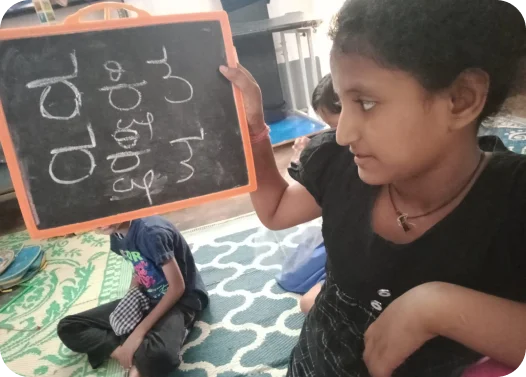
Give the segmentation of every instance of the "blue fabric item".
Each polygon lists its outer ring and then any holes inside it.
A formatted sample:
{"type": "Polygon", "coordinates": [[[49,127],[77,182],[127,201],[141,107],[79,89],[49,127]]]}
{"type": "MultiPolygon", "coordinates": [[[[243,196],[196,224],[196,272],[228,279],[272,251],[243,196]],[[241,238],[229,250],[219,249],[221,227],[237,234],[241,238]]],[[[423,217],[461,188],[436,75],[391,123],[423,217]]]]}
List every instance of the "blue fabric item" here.
{"type": "Polygon", "coordinates": [[[44,259],[44,252],[41,252],[37,259],[32,263],[30,267],[22,278],[17,284],[22,284],[30,280],[34,277],[41,271],[43,259],[44,259]]]}
{"type": "Polygon", "coordinates": [[[20,281],[39,257],[42,257],[43,253],[40,246],[25,246],[17,254],[13,262],[0,277],[0,288],[6,289],[15,285],[20,281]]]}
{"type": "Polygon", "coordinates": [[[318,283],[325,281],[326,277],[326,273],[325,268],[327,260],[327,256],[324,243],[322,243],[311,252],[299,248],[296,252],[287,257],[283,265],[284,267],[280,274],[276,278],[279,285],[284,289],[288,291],[300,294],[304,294],[309,291],[312,287],[318,283]]]}
{"type": "Polygon", "coordinates": [[[121,238],[116,234],[110,235],[111,250],[122,256],[133,264],[137,280],[153,303],[160,301],[168,289],[168,282],[162,269],[163,265],[173,257],[177,261],[185,282],[185,292],[179,302],[193,310],[202,311],[208,304],[208,297],[205,286],[194,261],[190,248],[183,237],[171,223],[158,215],[132,221],[126,237],[121,238]]]}
{"type": "Polygon", "coordinates": [[[328,128],[324,123],[303,115],[293,114],[282,120],[269,125],[270,129],[270,136],[272,145],[279,144],[288,141],[292,141],[299,137],[313,134],[324,130],[328,128]]]}

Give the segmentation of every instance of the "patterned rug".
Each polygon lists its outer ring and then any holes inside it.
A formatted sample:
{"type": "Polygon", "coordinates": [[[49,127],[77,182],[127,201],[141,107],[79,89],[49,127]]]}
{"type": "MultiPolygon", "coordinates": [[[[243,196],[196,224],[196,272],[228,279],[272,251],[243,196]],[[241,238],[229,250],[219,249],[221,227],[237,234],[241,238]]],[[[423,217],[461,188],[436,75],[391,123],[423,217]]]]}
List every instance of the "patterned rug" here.
{"type": "Polygon", "coordinates": [[[20,298],[3,306],[0,313],[0,354],[9,369],[22,376],[40,376],[55,375],[60,377],[107,376],[121,376],[118,365],[112,363],[97,371],[92,371],[83,356],[73,354],[62,345],[56,334],[57,321],[68,314],[73,314],[116,299],[123,296],[130,282],[132,269],[116,255],[108,252],[109,243],[106,238],[89,233],[77,237],[55,239],[40,243],[29,239],[27,233],[23,232],[0,238],[0,248],[18,250],[24,245],[40,244],[45,251],[48,264],[45,270],[41,272],[30,282],[31,286],[20,298]]]}
{"type": "Polygon", "coordinates": [[[508,148],[515,153],[526,154],[526,119],[511,117],[507,117],[503,118],[499,118],[489,123],[480,129],[480,135],[495,135],[501,138],[501,139],[508,148]]]}
{"type": "MultiPolygon", "coordinates": [[[[195,258],[211,296],[211,304],[190,336],[183,350],[183,364],[173,377],[235,377],[239,376],[280,377],[285,375],[288,358],[303,322],[303,316],[299,310],[297,296],[283,291],[276,284],[274,278],[287,254],[295,250],[300,239],[321,226],[319,221],[281,232],[272,232],[259,228],[229,234],[219,229],[215,232],[223,236],[211,238],[200,236],[201,232],[193,232],[190,238],[195,258]]],[[[20,376],[95,377],[120,377],[124,375],[118,364],[111,362],[95,371],[90,368],[85,357],[73,353],[61,345],[56,333],[57,322],[61,318],[122,297],[130,283],[131,269],[119,256],[109,252],[108,238],[88,233],[76,237],[55,239],[40,243],[47,253],[48,267],[31,281],[32,286],[23,296],[0,311],[0,354],[9,368],[20,376]]],[[[33,244],[25,232],[0,238],[0,248],[20,249],[24,245],[33,244]]],[[[244,219],[231,221],[228,228],[242,228],[244,219]]]]}

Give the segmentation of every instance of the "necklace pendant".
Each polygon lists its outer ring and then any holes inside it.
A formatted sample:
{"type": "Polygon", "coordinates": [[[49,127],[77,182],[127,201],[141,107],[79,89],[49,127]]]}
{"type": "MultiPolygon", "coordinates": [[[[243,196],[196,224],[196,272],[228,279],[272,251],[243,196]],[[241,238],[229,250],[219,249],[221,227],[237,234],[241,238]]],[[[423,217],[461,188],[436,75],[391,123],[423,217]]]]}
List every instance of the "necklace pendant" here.
{"type": "Polygon", "coordinates": [[[398,216],[397,221],[398,224],[406,233],[410,231],[411,229],[411,225],[408,221],[408,215],[403,213],[398,216]]]}

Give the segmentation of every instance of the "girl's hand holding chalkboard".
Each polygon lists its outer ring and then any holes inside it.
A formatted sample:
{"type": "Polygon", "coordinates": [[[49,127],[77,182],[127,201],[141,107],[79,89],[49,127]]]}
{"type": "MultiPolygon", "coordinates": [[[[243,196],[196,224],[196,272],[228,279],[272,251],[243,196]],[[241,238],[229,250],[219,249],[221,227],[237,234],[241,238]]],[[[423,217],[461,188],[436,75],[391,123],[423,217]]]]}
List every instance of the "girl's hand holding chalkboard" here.
{"type": "Polygon", "coordinates": [[[262,95],[259,85],[249,71],[242,66],[238,64],[238,68],[234,68],[223,66],[220,67],[220,72],[242,92],[245,111],[251,134],[260,134],[266,127],[263,114],[262,95]]]}

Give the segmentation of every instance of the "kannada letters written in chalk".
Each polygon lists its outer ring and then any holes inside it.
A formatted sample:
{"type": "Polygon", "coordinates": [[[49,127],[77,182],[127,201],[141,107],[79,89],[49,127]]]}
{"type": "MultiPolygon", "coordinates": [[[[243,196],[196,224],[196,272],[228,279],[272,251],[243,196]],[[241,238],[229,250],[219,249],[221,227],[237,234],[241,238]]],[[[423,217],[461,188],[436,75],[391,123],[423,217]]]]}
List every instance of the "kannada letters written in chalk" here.
{"type": "Polygon", "coordinates": [[[39,43],[34,39],[6,41],[0,45],[1,70],[0,91],[8,125],[37,222],[43,228],[79,222],[223,191],[248,184],[248,174],[232,87],[218,72],[218,66],[226,63],[222,34],[218,22],[203,22],[46,37],[39,43]]]}
{"type": "MultiPolygon", "coordinates": [[[[150,205],[154,204],[152,197],[155,193],[151,187],[157,187],[161,190],[162,185],[157,182],[166,181],[165,177],[156,174],[154,168],[149,169],[143,177],[127,178],[120,174],[134,172],[141,164],[141,155],[152,153],[151,149],[138,150],[136,146],[141,136],[137,127],[142,126],[147,128],[150,141],[154,135],[154,114],[150,112],[144,113],[144,121],[139,118],[140,114],[134,111],[141,105],[142,99],[141,87],[148,85],[146,79],[139,82],[124,82],[123,76],[126,72],[122,65],[117,61],[106,61],[103,66],[112,84],[99,88],[99,91],[107,93],[108,103],[111,107],[121,113],[122,117],[116,123],[114,133],[111,135],[120,151],[105,157],[111,164],[111,170],[116,176],[115,180],[112,185],[113,195],[110,200],[119,200],[142,194],[146,196],[150,205]],[[123,100],[118,98],[120,92],[128,92],[128,96],[123,100]]],[[[30,89],[41,89],[39,105],[41,117],[61,122],[68,122],[81,115],[82,106],[82,94],[73,82],[79,75],[78,63],[75,50],[70,55],[72,66],[72,73],[66,75],[40,79],[29,82],[26,86],[30,89]],[[70,115],[52,114],[53,110],[48,109],[47,98],[54,85],[61,85],[66,86],[62,92],[70,94],[74,105],[70,115]]],[[[89,143],[84,145],[71,145],[50,150],[51,158],[48,169],[50,178],[59,185],[71,185],[78,184],[91,177],[97,166],[94,156],[91,150],[97,147],[97,140],[92,125],[88,122],[86,129],[89,143]],[[56,175],[54,170],[55,164],[60,164],[60,157],[70,153],[83,153],[90,170],[83,176],[63,178],[56,175]]],[[[194,91],[190,82],[182,77],[174,75],[168,60],[167,47],[162,46],[162,58],[157,60],[146,60],[146,64],[154,66],[161,65],[166,72],[163,76],[163,80],[177,80],[184,83],[187,87],[185,91],[179,98],[164,96],[166,102],[172,104],[182,104],[192,100],[194,91]]],[[[189,136],[169,141],[170,144],[183,143],[188,147],[189,157],[180,161],[181,166],[187,169],[187,174],[184,178],[180,178],[177,183],[185,182],[191,179],[195,172],[195,168],[191,164],[193,153],[192,142],[204,142],[204,129],[200,127],[198,136],[189,136]]],[[[160,74],[159,70],[155,71],[160,74]]]]}

